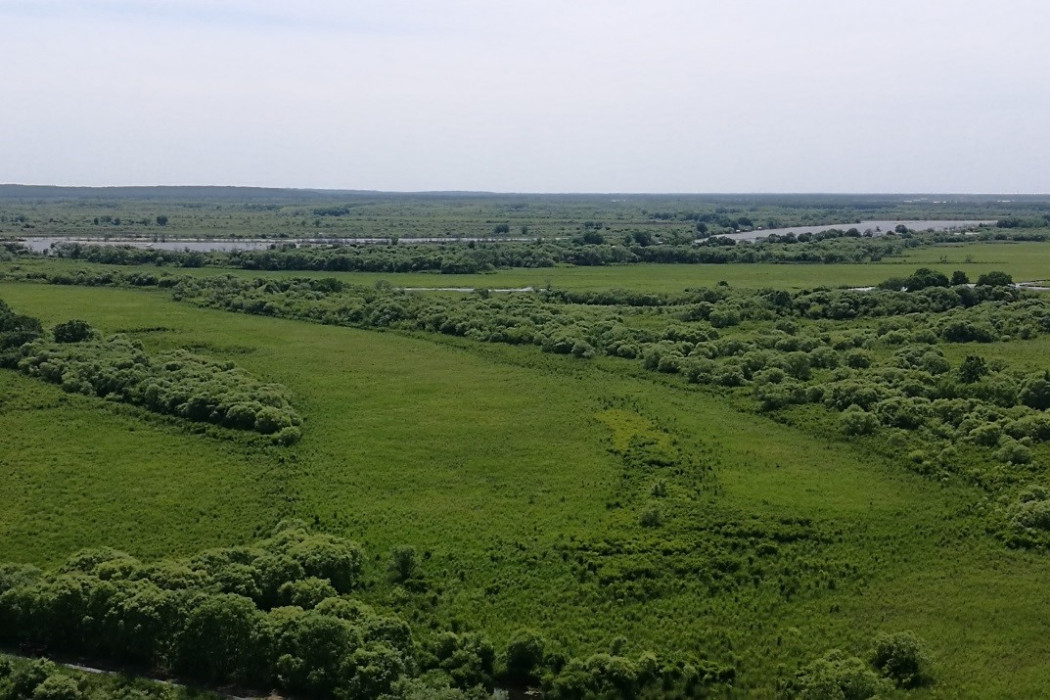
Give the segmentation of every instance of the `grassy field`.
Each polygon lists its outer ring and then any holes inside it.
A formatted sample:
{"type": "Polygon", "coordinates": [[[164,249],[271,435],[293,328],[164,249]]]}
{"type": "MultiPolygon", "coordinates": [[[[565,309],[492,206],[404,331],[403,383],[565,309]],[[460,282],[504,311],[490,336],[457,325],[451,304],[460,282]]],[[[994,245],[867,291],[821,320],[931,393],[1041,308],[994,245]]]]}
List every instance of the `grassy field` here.
{"type": "MultiPolygon", "coordinates": [[[[739,663],[738,695],[764,698],[801,663],[835,647],[861,654],[875,632],[914,629],[933,649],[935,684],[913,694],[918,697],[1036,697],[1050,682],[1044,619],[1050,608],[1044,589],[1050,565],[1042,556],[1005,550],[967,513],[975,494],[964,486],[933,483],[850,442],[792,428],[675,381],[642,376],[634,363],[611,359],[591,363],[524,348],[364,331],[213,311],[175,302],[164,292],[0,283],[0,299],[49,325],[76,317],[107,333],[127,332],[153,351],[184,347],[217,359],[231,360],[261,379],[285,385],[305,420],[303,441],[285,449],[252,439],[223,439],[101,400],[72,395],[5,370],[0,373],[0,431],[6,438],[0,462],[0,559],[53,565],[81,546],[110,545],[147,557],[249,541],[285,516],[364,543],[373,561],[366,596],[378,606],[399,609],[427,635],[426,621],[481,630],[502,644],[520,627],[538,628],[570,654],[592,653],[625,636],[629,649],[684,650],[739,663]],[[413,594],[390,584],[382,574],[387,552],[404,543],[420,550],[428,591],[413,594]],[[637,444],[672,455],[667,467],[639,466],[631,457],[637,444]],[[639,515],[656,502],[665,523],[657,529],[640,527],[639,515]],[[649,491],[658,479],[666,484],[667,496],[655,502],[649,491]]],[[[556,286],[679,289],[733,276],[734,268],[641,267],[556,269],[556,286]]],[[[863,280],[850,279],[851,266],[750,266],[732,284],[778,279],[783,286],[812,286],[810,274],[861,284],[890,276],[895,266],[873,265],[863,280]]],[[[990,246],[975,255],[968,272],[1003,262],[1004,251],[990,246]]],[[[496,286],[533,283],[516,271],[483,276],[496,286]]],[[[1018,352],[1034,358],[1042,348],[1034,342],[1018,352]]]]}

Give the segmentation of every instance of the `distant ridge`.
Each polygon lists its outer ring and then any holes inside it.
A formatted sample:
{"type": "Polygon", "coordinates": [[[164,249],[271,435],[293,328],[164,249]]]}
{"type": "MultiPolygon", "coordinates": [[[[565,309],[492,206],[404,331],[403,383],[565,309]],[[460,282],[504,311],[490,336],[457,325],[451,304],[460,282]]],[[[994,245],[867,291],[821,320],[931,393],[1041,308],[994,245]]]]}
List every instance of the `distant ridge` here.
{"type": "Polygon", "coordinates": [[[826,205],[831,207],[885,205],[925,202],[932,204],[951,204],[960,203],[990,205],[1007,202],[1022,203],[1050,203],[1050,195],[1043,194],[861,193],[527,193],[480,191],[434,191],[400,192],[352,189],[313,189],[202,185],[108,186],[103,187],[0,184],[0,202],[37,202],[80,201],[85,202],[144,201],[194,203],[209,202],[260,204],[306,204],[354,199],[393,200],[479,199],[536,200],[543,199],[591,201],[613,199],[640,202],[659,200],[663,204],[673,200],[683,203],[747,204],[760,203],[773,205],[798,206],[826,205]]]}
{"type": "Polygon", "coordinates": [[[100,187],[72,187],[40,185],[0,184],[0,200],[138,200],[199,202],[204,201],[223,201],[310,202],[350,196],[379,195],[379,192],[360,190],[324,190],[227,186],[126,186],[100,187]]]}

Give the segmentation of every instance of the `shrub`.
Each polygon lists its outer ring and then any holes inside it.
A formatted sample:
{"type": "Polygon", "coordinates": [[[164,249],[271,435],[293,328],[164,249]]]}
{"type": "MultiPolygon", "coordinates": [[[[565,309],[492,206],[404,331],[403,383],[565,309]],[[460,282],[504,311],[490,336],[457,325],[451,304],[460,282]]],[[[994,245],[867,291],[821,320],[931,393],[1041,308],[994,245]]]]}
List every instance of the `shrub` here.
{"type": "Polygon", "coordinates": [[[1042,411],[1050,408],[1050,373],[1045,372],[1027,376],[1022,383],[1017,397],[1021,403],[1034,409],[1042,411]]]}
{"type": "Polygon", "coordinates": [[[36,687],[31,696],[33,700],[79,700],[85,696],[80,689],[76,681],[68,676],[55,674],[47,677],[36,687]]]}
{"type": "Polygon", "coordinates": [[[987,447],[993,447],[998,445],[1002,435],[1002,427],[996,423],[989,423],[975,427],[969,431],[968,436],[975,444],[987,447]]]}
{"type": "Polygon", "coordinates": [[[1000,271],[989,271],[991,272],[981,274],[975,283],[979,286],[1013,286],[1012,276],[1007,273],[1000,271]]]}
{"type": "Polygon", "coordinates": [[[863,350],[856,349],[845,353],[844,361],[847,366],[854,369],[864,369],[870,367],[872,362],[871,355],[863,350]]]}
{"type": "Polygon", "coordinates": [[[940,332],[942,338],[949,342],[993,342],[998,335],[988,323],[959,320],[955,320],[944,325],[940,332]]]}
{"type": "Polygon", "coordinates": [[[821,658],[816,660],[800,670],[790,685],[791,696],[809,700],[867,700],[892,691],[892,685],[876,673],[860,658],[849,656],[839,650],[831,650],[821,658]]]}
{"type": "Polygon", "coordinates": [[[956,371],[959,381],[965,384],[973,384],[989,373],[987,363],[982,357],[974,355],[967,355],[956,371]]]}
{"type": "Polygon", "coordinates": [[[73,319],[63,323],[57,324],[52,331],[55,342],[60,343],[75,343],[90,339],[94,333],[92,328],[86,321],[73,319]]]}
{"type": "Polygon", "coordinates": [[[1050,530],[1050,491],[1040,485],[1021,491],[1015,503],[1008,508],[1007,517],[1012,527],[1019,530],[1029,529],[1050,530]]]}
{"type": "Polygon", "coordinates": [[[525,629],[517,632],[508,645],[505,660],[507,679],[522,684],[533,682],[537,679],[537,672],[543,661],[546,642],[539,634],[532,630],[525,629]]]}
{"type": "Polygon", "coordinates": [[[271,438],[275,444],[286,446],[296,443],[301,439],[302,434],[300,428],[296,426],[288,426],[271,435],[271,438]]]}
{"type": "Polygon", "coordinates": [[[899,688],[914,688],[927,682],[926,667],[929,663],[929,657],[924,643],[910,630],[891,634],[881,634],[876,637],[871,656],[872,663],[882,674],[893,681],[899,688]]]}
{"type": "Polygon", "coordinates": [[[415,548],[411,546],[403,545],[394,548],[391,552],[388,564],[388,570],[396,582],[402,583],[415,576],[418,570],[418,562],[415,548]]]}
{"type": "Polygon", "coordinates": [[[879,427],[879,419],[873,414],[864,410],[853,403],[841,415],[841,425],[843,432],[847,435],[865,435],[873,433],[879,427]]]}
{"type": "Polygon", "coordinates": [[[255,416],[254,430],[263,434],[271,434],[277,432],[282,429],[291,426],[291,419],[278,409],[271,406],[265,406],[258,411],[255,416]]]}
{"type": "Polygon", "coordinates": [[[1015,440],[1007,438],[995,455],[996,459],[1005,462],[1013,464],[1026,464],[1030,462],[1032,458],[1032,453],[1026,446],[1015,440]]]}
{"type": "Polygon", "coordinates": [[[640,514],[639,519],[639,524],[643,527],[652,528],[659,527],[662,523],[662,517],[659,510],[656,506],[651,506],[640,514]]]}

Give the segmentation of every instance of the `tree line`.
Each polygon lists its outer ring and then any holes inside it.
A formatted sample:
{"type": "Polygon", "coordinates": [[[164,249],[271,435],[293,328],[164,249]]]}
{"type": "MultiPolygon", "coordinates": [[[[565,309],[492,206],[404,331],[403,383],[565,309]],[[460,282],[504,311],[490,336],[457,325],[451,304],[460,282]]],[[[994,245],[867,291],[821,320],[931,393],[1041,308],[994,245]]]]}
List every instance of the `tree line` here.
{"type": "MultiPolygon", "coordinates": [[[[211,684],[233,683],[261,691],[272,689],[309,697],[354,699],[488,698],[496,684],[542,685],[546,697],[566,700],[597,697],[625,698],[705,696],[713,686],[732,684],[734,668],[680,655],[662,658],[647,651],[634,659],[614,653],[600,653],[579,659],[562,656],[541,636],[525,629],[516,634],[501,653],[479,632],[438,630],[424,641],[416,638],[408,624],[394,613],[376,611],[355,594],[363,584],[365,554],[357,544],[333,536],[311,533],[298,520],[281,523],[269,538],[247,546],[208,550],[188,559],[145,562],[106,547],[78,552],[56,570],[43,572],[29,565],[0,564],[0,643],[15,644],[29,640],[51,652],[69,653],[211,684]]],[[[11,688],[10,667],[0,664],[0,691],[11,688]]],[[[397,550],[390,559],[396,575],[397,550]]]]}
{"type": "Polygon", "coordinates": [[[277,443],[287,445],[300,440],[302,419],[292,406],[285,389],[278,384],[264,384],[230,362],[217,362],[180,349],[151,357],[139,343],[119,334],[103,339],[84,321],[75,319],[56,325],[47,335],[38,320],[16,314],[0,299],[0,367],[16,369],[29,376],[60,385],[64,391],[133,404],[154,412],[270,436],[277,443]]]}
{"type": "MultiPolygon", "coordinates": [[[[219,267],[264,271],[289,270],[345,272],[437,272],[447,274],[470,274],[508,268],[544,268],[556,265],[597,266],[646,263],[661,264],[734,264],[747,263],[824,264],[872,262],[899,255],[909,248],[964,239],[957,233],[935,233],[891,232],[878,236],[865,235],[855,229],[833,229],[817,233],[790,234],[749,242],[716,236],[699,239],[661,240],[645,231],[605,234],[591,230],[570,240],[537,240],[533,242],[452,242],[437,244],[298,246],[293,243],[274,243],[269,249],[230,251],[153,250],[128,246],[75,243],[59,243],[50,253],[57,257],[112,265],[150,265],[188,268],[219,267]]],[[[1046,240],[1046,230],[995,229],[964,240],[1046,240]]],[[[29,254],[27,250],[10,247],[8,255],[29,254]]]]}

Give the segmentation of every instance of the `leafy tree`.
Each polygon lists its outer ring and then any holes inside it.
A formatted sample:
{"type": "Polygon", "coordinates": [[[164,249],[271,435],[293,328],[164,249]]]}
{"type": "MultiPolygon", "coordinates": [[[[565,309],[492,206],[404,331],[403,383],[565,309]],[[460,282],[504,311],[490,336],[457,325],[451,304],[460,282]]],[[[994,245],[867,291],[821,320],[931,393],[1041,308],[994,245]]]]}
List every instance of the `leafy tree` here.
{"type": "Polygon", "coordinates": [[[546,642],[538,633],[532,630],[524,629],[517,632],[508,645],[505,658],[506,675],[507,679],[516,683],[523,684],[534,682],[537,677],[537,672],[543,661],[546,642]]]}
{"type": "Polygon", "coordinates": [[[879,697],[892,690],[892,685],[878,675],[860,658],[849,656],[839,650],[833,650],[801,669],[791,684],[792,696],[807,700],[866,700],[879,697]]]}
{"type": "Polygon", "coordinates": [[[285,601],[290,605],[308,609],[313,608],[325,599],[336,597],[338,593],[327,579],[322,579],[315,577],[307,577],[300,580],[284,582],[277,591],[279,598],[285,601]]]}
{"type": "Polygon", "coordinates": [[[597,230],[592,229],[586,231],[582,236],[582,242],[591,245],[602,245],[605,241],[604,236],[597,230]]]}
{"type": "Polygon", "coordinates": [[[49,676],[36,686],[31,696],[33,700],[80,700],[85,697],[76,680],[68,676],[55,673],[49,676]]]}
{"type": "Polygon", "coordinates": [[[905,280],[904,285],[908,292],[913,292],[924,289],[934,287],[949,287],[949,278],[942,273],[933,270],[929,268],[920,268],[905,280]]]}
{"type": "Polygon", "coordinates": [[[1045,410],[1050,408],[1050,371],[1031,375],[1025,378],[1021,384],[1018,396],[1019,401],[1023,404],[1037,410],[1045,410]]]}
{"type": "MultiPolygon", "coordinates": [[[[37,659],[27,664],[22,666],[13,671],[7,681],[7,690],[10,698],[18,700],[25,698],[31,698],[35,689],[56,672],[57,668],[55,664],[49,660],[43,659],[37,659]]],[[[0,690],[5,689],[0,684],[0,690]]]]}
{"type": "Polygon", "coordinates": [[[995,287],[1004,286],[1013,286],[1013,281],[1012,276],[1007,273],[1000,271],[990,271],[979,276],[976,283],[979,286],[991,286],[995,287]]]}
{"type": "Polygon", "coordinates": [[[178,668],[188,674],[208,680],[221,682],[231,680],[236,672],[246,667],[260,613],[251,600],[238,595],[222,594],[204,598],[190,610],[185,622],[185,627],[177,640],[176,651],[178,668]]]}
{"type": "Polygon", "coordinates": [[[160,226],[167,226],[169,218],[165,215],[158,215],[156,218],[156,223],[160,226]]]}
{"type": "Polygon", "coordinates": [[[890,679],[898,686],[904,688],[914,688],[928,681],[926,669],[929,663],[929,655],[925,645],[911,630],[891,634],[880,634],[876,637],[871,656],[872,663],[885,676],[890,679]]]}
{"type": "Polygon", "coordinates": [[[843,432],[847,435],[865,435],[873,433],[879,427],[879,420],[875,415],[865,410],[854,404],[849,406],[841,415],[841,423],[843,432]]]}
{"type": "Polygon", "coordinates": [[[415,576],[418,570],[418,562],[415,548],[411,546],[403,545],[394,548],[391,553],[388,565],[388,569],[396,582],[402,583],[415,576]]]}
{"type": "Polygon", "coordinates": [[[967,275],[964,271],[957,270],[953,272],[949,283],[953,286],[965,285],[969,284],[969,279],[967,275]]]}
{"type": "Polygon", "coordinates": [[[357,545],[328,535],[311,535],[301,531],[282,553],[289,555],[301,565],[306,575],[328,580],[338,593],[348,593],[358,582],[363,564],[363,553],[357,545]]]}
{"type": "Polygon", "coordinates": [[[56,325],[53,329],[52,333],[54,338],[57,343],[77,343],[91,338],[93,334],[93,329],[86,321],[74,319],[56,325]]]}
{"type": "Polygon", "coordinates": [[[959,381],[965,384],[972,384],[978,381],[983,377],[987,375],[989,371],[987,363],[983,357],[972,355],[967,355],[956,371],[959,381]]]}

